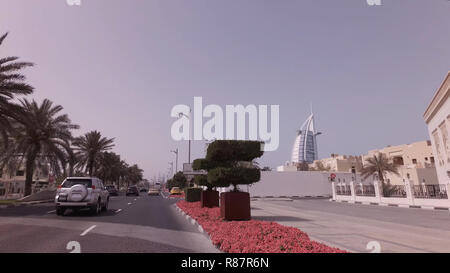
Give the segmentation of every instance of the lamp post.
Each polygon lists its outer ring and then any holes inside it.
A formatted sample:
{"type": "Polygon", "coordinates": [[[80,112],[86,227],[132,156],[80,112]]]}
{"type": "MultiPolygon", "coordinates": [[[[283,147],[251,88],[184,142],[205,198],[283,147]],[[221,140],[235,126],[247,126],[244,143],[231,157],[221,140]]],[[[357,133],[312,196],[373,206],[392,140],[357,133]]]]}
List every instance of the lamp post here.
{"type": "Polygon", "coordinates": [[[191,159],[191,142],[192,136],[191,131],[192,133],[191,118],[191,109],[189,112],[189,115],[187,115],[181,112],[178,114],[180,118],[183,116],[188,118],[189,120],[189,140],[188,157],[188,161],[189,165],[191,162],[190,157],[191,159]]]}
{"type": "Polygon", "coordinates": [[[176,167],[175,169],[176,169],[175,173],[179,172],[178,171],[177,166],[178,168],[178,148],[175,148],[177,149],[170,151],[173,152],[176,156],[176,165],[175,163],[176,167]]]}

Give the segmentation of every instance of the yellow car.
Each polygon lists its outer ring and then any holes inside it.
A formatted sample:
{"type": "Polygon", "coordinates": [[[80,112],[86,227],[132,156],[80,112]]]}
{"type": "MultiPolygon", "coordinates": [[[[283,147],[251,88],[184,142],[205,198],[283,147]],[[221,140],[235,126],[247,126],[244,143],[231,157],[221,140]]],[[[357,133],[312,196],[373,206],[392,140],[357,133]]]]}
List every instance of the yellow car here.
{"type": "Polygon", "coordinates": [[[179,195],[183,194],[183,191],[178,187],[172,187],[170,191],[170,194],[173,195],[179,195]]]}

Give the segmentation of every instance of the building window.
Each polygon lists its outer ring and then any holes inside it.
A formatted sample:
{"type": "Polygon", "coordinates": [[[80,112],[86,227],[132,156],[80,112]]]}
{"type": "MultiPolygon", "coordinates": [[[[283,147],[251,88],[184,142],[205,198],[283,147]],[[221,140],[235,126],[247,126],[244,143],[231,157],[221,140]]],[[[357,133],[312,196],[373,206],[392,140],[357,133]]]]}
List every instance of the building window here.
{"type": "Polygon", "coordinates": [[[447,154],[450,150],[450,145],[449,141],[448,132],[445,121],[439,125],[439,127],[441,134],[444,147],[444,148],[447,154]]]}
{"type": "Polygon", "coordinates": [[[23,170],[19,170],[15,173],[17,174],[15,175],[20,177],[25,175],[25,172],[23,170]]]}
{"type": "Polygon", "coordinates": [[[396,165],[400,166],[404,165],[403,157],[399,156],[393,158],[393,163],[396,165]]]}
{"type": "Polygon", "coordinates": [[[425,161],[428,161],[428,157],[425,157],[425,161]]]}
{"type": "Polygon", "coordinates": [[[435,162],[434,157],[430,157],[430,162],[434,164],[435,162]]]}
{"type": "Polygon", "coordinates": [[[437,152],[437,156],[439,164],[440,165],[444,164],[443,163],[442,153],[441,148],[441,144],[439,135],[437,130],[434,130],[432,134],[433,136],[434,141],[437,152]]]}
{"type": "Polygon", "coordinates": [[[414,164],[417,164],[417,159],[412,159],[412,163],[414,164]]]}

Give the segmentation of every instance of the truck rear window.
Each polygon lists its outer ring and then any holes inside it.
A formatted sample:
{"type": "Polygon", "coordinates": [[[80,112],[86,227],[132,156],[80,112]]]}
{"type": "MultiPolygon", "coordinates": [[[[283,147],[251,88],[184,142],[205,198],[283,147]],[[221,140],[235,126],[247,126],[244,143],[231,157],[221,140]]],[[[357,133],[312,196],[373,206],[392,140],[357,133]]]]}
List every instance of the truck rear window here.
{"type": "Polygon", "coordinates": [[[67,188],[69,188],[75,185],[85,185],[87,187],[91,187],[92,185],[92,180],[88,179],[68,179],[70,180],[66,180],[63,184],[62,187],[67,188]]]}

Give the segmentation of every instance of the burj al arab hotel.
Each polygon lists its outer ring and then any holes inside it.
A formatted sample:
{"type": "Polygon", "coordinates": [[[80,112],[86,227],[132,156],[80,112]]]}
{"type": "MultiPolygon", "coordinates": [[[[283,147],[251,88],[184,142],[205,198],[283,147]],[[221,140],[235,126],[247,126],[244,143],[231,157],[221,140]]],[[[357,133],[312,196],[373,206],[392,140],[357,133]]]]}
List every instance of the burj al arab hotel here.
{"type": "Polygon", "coordinates": [[[314,120],[314,115],[311,108],[311,114],[303,124],[300,129],[294,143],[292,151],[291,159],[291,163],[305,163],[305,162],[309,164],[313,162],[318,159],[317,136],[322,133],[316,131],[314,120]]]}

